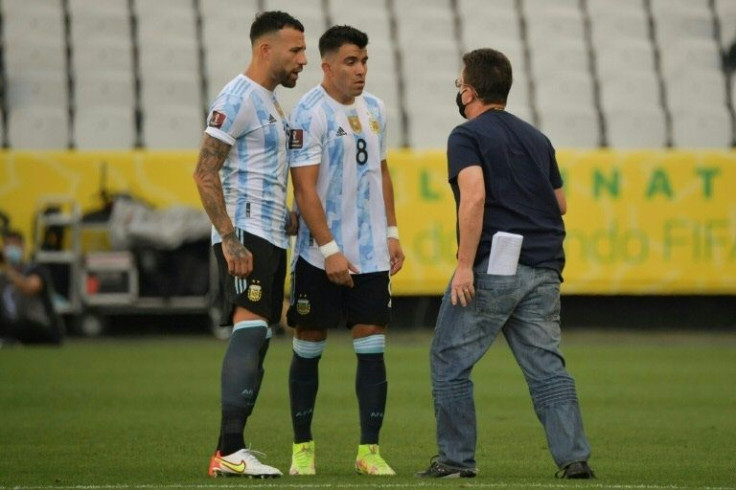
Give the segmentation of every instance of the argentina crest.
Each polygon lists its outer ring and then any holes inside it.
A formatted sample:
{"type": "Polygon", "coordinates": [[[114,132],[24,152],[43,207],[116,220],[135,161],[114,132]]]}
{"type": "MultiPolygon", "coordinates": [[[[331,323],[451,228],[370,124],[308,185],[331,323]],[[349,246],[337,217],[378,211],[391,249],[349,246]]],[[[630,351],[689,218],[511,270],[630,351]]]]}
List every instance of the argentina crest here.
{"type": "Polygon", "coordinates": [[[247,291],[247,296],[249,300],[253,302],[257,302],[261,300],[262,296],[262,288],[258,281],[254,281],[249,287],[247,291]]]}
{"type": "Polygon", "coordinates": [[[296,306],[297,313],[301,315],[305,315],[309,314],[311,310],[311,306],[309,300],[305,295],[299,295],[301,296],[297,299],[296,306]]]}

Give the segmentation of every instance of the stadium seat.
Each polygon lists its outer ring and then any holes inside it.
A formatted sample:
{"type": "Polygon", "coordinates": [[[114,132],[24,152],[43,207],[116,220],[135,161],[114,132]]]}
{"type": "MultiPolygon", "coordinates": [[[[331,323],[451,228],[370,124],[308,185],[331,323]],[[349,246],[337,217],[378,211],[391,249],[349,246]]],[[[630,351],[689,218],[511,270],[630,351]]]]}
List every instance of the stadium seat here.
{"type": "Polygon", "coordinates": [[[733,129],[731,115],[725,106],[707,107],[690,106],[671,110],[672,118],[672,133],[673,145],[678,148],[687,149],[712,148],[730,148],[734,140],[733,129]]]}
{"type": "Polygon", "coordinates": [[[625,104],[620,104],[607,110],[604,114],[607,131],[606,132],[608,146],[615,149],[662,148],[667,144],[667,136],[665,116],[661,108],[652,106],[640,106],[625,104]]]}
{"type": "Polygon", "coordinates": [[[158,106],[155,111],[147,110],[143,115],[143,144],[150,149],[197,149],[201,141],[204,128],[204,113],[194,106],[177,106],[158,106]]]}
{"type": "Polygon", "coordinates": [[[516,43],[521,49],[521,34],[519,18],[515,9],[501,8],[496,11],[495,7],[489,15],[479,15],[478,7],[469,5],[467,1],[459,2],[462,31],[463,52],[483,47],[494,47],[499,43],[503,44],[516,43]]]}
{"type": "Polygon", "coordinates": [[[645,15],[645,0],[619,0],[612,2],[609,0],[587,0],[586,5],[589,15],[594,19],[620,14],[627,15],[645,15]]]}
{"type": "Polygon", "coordinates": [[[599,14],[595,16],[591,15],[591,37],[594,48],[598,49],[615,47],[621,43],[645,43],[649,44],[649,51],[651,51],[651,45],[649,35],[649,30],[648,19],[643,10],[643,8],[638,10],[616,10],[599,14]]]}
{"type": "Polygon", "coordinates": [[[554,16],[560,14],[564,15],[568,13],[579,13],[579,0],[557,0],[553,1],[545,0],[522,0],[521,4],[524,14],[527,18],[532,16],[541,18],[550,15],[554,16]]]}
{"type": "Polygon", "coordinates": [[[546,107],[557,107],[561,105],[568,105],[587,106],[591,108],[595,106],[593,95],[593,83],[591,77],[587,74],[581,74],[577,73],[573,74],[560,73],[555,76],[548,76],[539,83],[535,83],[536,97],[536,101],[538,110],[546,107]]]}
{"type": "Polygon", "coordinates": [[[376,2],[367,2],[363,0],[329,0],[327,10],[332,25],[351,25],[367,33],[369,37],[369,46],[374,47],[378,45],[392,47],[390,22],[387,10],[383,4],[376,2]]]}
{"type": "Polygon", "coordinates": [[[74,120],[74,136],[76,148],[80,150],[128,150],[135,147],[135,123],[132,105],[113,107],[101,105],[93,106],[89,105],[76,110],[74,120]]]}
{"type": "Polygon", "coordinates": [[[129,0],[107,0],[103,1],[95,0],[68,0],[69,11],[72,18],[78,15],[96,15],[101,14],[105,16],[115,16],[121,18],[130,15],[129,0]]]}
{"type": "Polygon", "coordinates": [[[141,76],[144,79],[161,71],[174,71],[187,72],[197,77],[199,76],[199,59],[198,50],[195,40],[189,40],[185,41],[180,39],[178,40],[171,40],[161,44],[147,43],[139,47],[139,57],[141,76]]]}
{"type": "Polygon", "coordinates": [[[135,106],[135,90],[132,72],[100,72],[77,76],[74,82],[74,99],[77,110],[81,108],[101,106],[115,106],[121,108],[126,108],[132,111],[135,106]]]}
{"type": "Polygon", "coordinates": [[[72,50],[72,65],[74,77],[78,78],[93,75],[111,73],[127,74],[132,77],[134,73],[133,64],[133,53],[131,41],[129,39],[125,41],[106,41],[75,44],[72,50]]]}
{"type": "Polygon", "coordinates": [[[613,110],[618,107],[635,105],[640,107],[655,108],[660,108],[662,104],[660,81],[653,72],[643,72],[639,74],[626,74],[625,70],[607,77],[601,77],[599,86],[601,106],[604,113],[613,110]]]}
{"type": "Polygon", "coordinates": [[[719,20],[721,48],[726,52],[736,40],[736,3],[731,0],[715,0],[715,11],[719,20]]]}
{"type": "Polygon", "coordinates": [[[200,108],[201,91],[200,80],[191,76],[186,72],[181,73],[173,72],[164,72],[150,76],[146,79],[146,83],[141,86],[141,103],[144,108],[157,108],[160,106],[178,105],[200,108]]]}
{"type": "Polygon", "coordinates": [[[543,82],[550,74],[562,72],[569,74],[577,73],[582,75],[586,75],[590,73],[590,67],[588,50],[582,42],[569,40],[565,42],[557,42],[536,46],[530,53],[531,68],[532,76],[537,83],[543,82]]]}
{"type": "Polygon", "coordinates": [[[727,107],[727,81],[722,72],[705,72],[693,71],[686,76],[672,77],[666,80],[666,89],[668,104],[670,108],[677,107],[685,108],[694,106],[707,107],[714,106],[723,107],[727,107]]]}
{"type": "Polygon", "coordinates": [[[56,72],[34,71],[7,74],[6,98],[8,107],[13,108],[22,108],[29,105],[42,105],[66,110],[68,106],[68,87],[66,78],[60,78],[56,72]]]}
{"type": "Polygon", "coordinates": [[[722,73],[722,58],[715,39],[707,39],[673,40],[667,44],[667,49],[660,49],[662,72],[665,80],[683,76],[690,76],[693,72],[722,73]]]}
{"type": "Polygon", "coordinates": [[[96,44],[99,42],[127,42],[130,46],[131,38],[131,31],[130,18],[127,12],[119,13],[115,10],[106,11],[105,10],[83,10],[70,17],[71,44],[73,49],[86,47],[91,44],[96,44]]]}
{"type": "Polygon", "coordinates": [[[18,150],[67,149],[69,142],[69,114],[66,108],[51,107],[36,105],[28,105],[8,110],[8,142],[11,148],[18,150]]]}
{"type": "MultiPolygon", "coordinates": [[[[530,10],[527,6],[524,11],[527,29],[527,39],[532,50],[540,46],[556,43],[572,42],[576,41],[582,43],[584,39],[584,25],[580,9],[568,10],[570,9],[530,10]]],[[[547,2],[551,4],[556,4],[556,2],[547,2]]]]}
{"type": "Polygon", "coordinates": [[[9,42],[6,37],[4,44],[4,60],[6,73],[34,71],[54,72],[61,76],[66,77],[66,57],[64,47],[60,38],[58,41],[46,39],[38,40],[34,40],[31,42],[9,42]]]}
{"type": "Polygon", "coordinates": [[[610,77],[622,74],[626,75],[630,74],[635,75],[656,76],[654,53],[651,42],[647,40],[626,39],[617,42],[599,45],[595,51],[596,71],[601,82],[610,77]]]}
{"type": "Polygon", "coordinates": [[[539,111],[539,128],[551,141],[555,148],[595,148],[599,146],[600,135],[598,114],[592,107],[586,106],[560,105],[556,107],[547,107],[539,111]]]}
{"type": "Polygon", "coordinates": [[[15,43],[42,42],[46,40],[61,42],[64,36],[64,26],[63,13],[60,6],[60,2],[47,2],[51,5],[58,5],[57,9],[45,7],[37,10],[13,9],[6,12],[3,17],[3,34],[6,44],[15,43]]]}
{"type": "Polygon", "coordinates": [[[663,9],[654,15],[654,21],[656,38],[660,47],[665,47],[676,41],[681,41],[684,39],[691,39],[714,40],[714,31],[713,18],[709,10],[703,11],[693,9],[688,11],[662,8],[663,9]]]}

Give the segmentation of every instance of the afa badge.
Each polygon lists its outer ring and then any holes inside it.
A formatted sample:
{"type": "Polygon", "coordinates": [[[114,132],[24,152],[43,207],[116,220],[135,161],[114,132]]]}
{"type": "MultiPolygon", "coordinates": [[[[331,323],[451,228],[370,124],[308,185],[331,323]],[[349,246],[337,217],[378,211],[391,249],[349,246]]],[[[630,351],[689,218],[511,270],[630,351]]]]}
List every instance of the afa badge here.
{"type": "Polygon", "coordinates": [[[247,296],[249,300],[253,302],[257,302],[261,300],[262,296],[262,287],[258,284],[254,283],[250,285],[247,291],[247,296]]]}
{"type": "Polygon", "coordinates": [[[358,116],[348,116],[348,120],[351,128],[353,132],[358,133],[362,132],[362,126],[360,120],[358,116]]]}
{"type": "Polygon", "coordinates": [[[296,305],[296,309],[297,313],[301,315],[305,315],[309,314],[311,310],[311,306],[309,300],[306,298],[299,298],[297,301],[296,305]]]}

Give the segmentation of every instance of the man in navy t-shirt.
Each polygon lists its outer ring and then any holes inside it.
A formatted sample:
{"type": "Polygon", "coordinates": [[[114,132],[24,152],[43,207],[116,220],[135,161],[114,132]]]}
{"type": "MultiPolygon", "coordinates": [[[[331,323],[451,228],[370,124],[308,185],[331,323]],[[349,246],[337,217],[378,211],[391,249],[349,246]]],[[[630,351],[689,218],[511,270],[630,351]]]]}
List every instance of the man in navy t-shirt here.
{"type": "Polygon", "coordinates": [[[417,473],[417,477],[474,477],[477,473],[475,451],[477,435],[471,371],[491,345],[499,331],[503,333],[527,381],[536,413],[546,432],[548,446],[562,478],[593,478],[594,474],[587,462],[591,452],[583,428],[574,381],[567,371],[560,348],[560,286],[564,264],[563,243],[565,232],[562,216],[567,208],[553,145],[541,132],[504,109],[512,81],[511,64],[503,54],[491,49],[478,49],[463,55],[464,67],[456,83],[458,90],[456,101],[461,115],[470,120],[452,130],[448,143],[448,178],[456,202],[458,248],[456,269],[445,293],[437,321],[431,352],[431,369],[439,454],[427,470],[417,473]],[[513,234],[512,240],[521,240],[519,257],[504,269],[488,268],[496,232],[513,234]]]}

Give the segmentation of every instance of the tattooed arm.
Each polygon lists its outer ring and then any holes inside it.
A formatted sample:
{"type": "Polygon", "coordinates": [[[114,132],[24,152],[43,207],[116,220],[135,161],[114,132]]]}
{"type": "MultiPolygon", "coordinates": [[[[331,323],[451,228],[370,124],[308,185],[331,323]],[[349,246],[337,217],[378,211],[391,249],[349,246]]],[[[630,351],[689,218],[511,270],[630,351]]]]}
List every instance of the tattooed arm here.
{"type": "Polygon", "coordinates": [[[202,204],[215,228],[222,238],[222,250],[228,265],[228,270],[230,274],[240,277],[248,276],[252,270],[253,264],[253,258],[250,252],[239,240],[236,236],[233,224],[227,213],[225,201],[219,174],[230,150],[231,146],[205,133],[201,146],[198,160],[193,177],[197,186],[202,204]]]}

